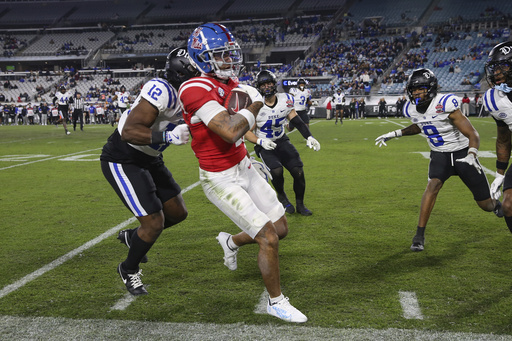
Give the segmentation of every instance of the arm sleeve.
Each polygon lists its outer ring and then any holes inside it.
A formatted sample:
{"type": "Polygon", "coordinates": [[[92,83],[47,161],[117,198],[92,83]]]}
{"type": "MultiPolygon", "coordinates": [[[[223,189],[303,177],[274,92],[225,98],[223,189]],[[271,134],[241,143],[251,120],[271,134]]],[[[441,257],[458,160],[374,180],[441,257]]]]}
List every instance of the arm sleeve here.
{"type": "Polygon", "coordinates": [[[291,119],[290,123],[292,123],[294,127],[298,128],[297,129],[306,140],[309,136],[312,136],[309,129],[299,116],[298,115],[291,119]]]}

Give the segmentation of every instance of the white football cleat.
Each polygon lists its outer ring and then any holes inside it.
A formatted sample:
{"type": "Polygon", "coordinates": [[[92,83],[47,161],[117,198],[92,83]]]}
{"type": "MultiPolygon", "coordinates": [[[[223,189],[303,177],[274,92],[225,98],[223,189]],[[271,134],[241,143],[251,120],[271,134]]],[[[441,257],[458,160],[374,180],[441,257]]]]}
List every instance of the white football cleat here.
{"type": "Polygon", "coordinates": [[[285,321],[290,322],[299,323],[303,323],[307,321],[307,317],[297,309],[290,304],[288,297],[284,297],[282,300],[274,304],[270,305],[270,300],[268,301],[267,306],[267,312],[268,314],[279,318],[285,321]]]}
{"type": "Polygon", "coordinates": [[[224,251],[224,265],[229,269],[233,271],[237,269],[237,255],[238,249],[234,250],[230,248],[228,244],[228,240],[232,237],[229,233],[224,232],[220,232],[218,236],[216,238],[219,244],[220,244],[224,251]]]}

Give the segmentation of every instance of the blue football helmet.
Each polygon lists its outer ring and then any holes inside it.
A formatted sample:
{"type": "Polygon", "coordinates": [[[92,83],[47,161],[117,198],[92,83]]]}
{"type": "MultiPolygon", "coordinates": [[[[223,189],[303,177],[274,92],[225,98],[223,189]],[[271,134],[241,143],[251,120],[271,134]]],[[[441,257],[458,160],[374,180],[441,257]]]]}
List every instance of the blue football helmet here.
{"type": "Polygon", "coordinates": [[[231,77],[238,77],[240,71],[242,66],[243,58],[242,52],[240,47],[231,33],[225,26],[215,23],[208,23],[200,26],[195,29],[189,38],[187,46],[188,51],[191,62],[197,69],[206,74],[212,74],[221,79],[227,79],[231,77]]]}

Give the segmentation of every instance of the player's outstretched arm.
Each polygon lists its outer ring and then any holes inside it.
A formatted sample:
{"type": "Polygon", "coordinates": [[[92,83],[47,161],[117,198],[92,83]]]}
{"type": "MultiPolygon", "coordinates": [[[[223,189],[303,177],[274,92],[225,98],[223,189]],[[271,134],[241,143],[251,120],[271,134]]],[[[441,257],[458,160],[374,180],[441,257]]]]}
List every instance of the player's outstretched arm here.
{"type": "Polygon", "coordinates": [[[321,147],[319,142],[313,137],[308,127],[297,114],[294,108],[288,115],[287,117],[290,122],[296,128],[307,141],[307,146],[312,149],[316,151],[319,151],[321,147]]]}
{"type": "Polygon", "coordinates": [[[414,135],[418,134],[422,131],[421,130],[416,124],[413,124],[403,129],[400,129],[384,134],[380,136],[375,139],[375,144],[382,148],[382,145],[387,146],[386,142],[391,139],[397,137],[399,137],[407,135],[414,135]]]}
{"type": "Polygon", "coordinates": [[[245,139],[255,144],[261,145],[264,149],[268,150],[272,150],[276,148],[277,144],[272,141],[272,140],[264,138],[258,138],[250,129],[244,136],[245,139]]]}

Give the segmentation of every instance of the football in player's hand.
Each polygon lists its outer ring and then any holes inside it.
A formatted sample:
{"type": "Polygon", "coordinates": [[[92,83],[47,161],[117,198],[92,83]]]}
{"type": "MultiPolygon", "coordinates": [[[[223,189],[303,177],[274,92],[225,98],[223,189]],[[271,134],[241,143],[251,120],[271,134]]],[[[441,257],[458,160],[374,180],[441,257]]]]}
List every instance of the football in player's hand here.
{"type": "Polygon", "coordinates": [[[246,91],[240,88],[234,88],[227,96],[224,102],[224,106],[227,110],[230,115],[234,115],[240,110],[246,108],[252,104],[252,100],[246,91]]]}

